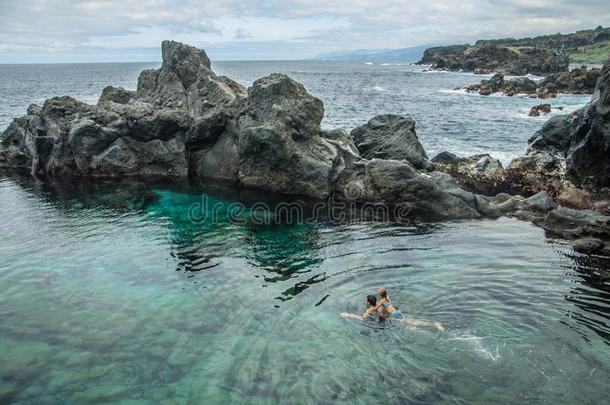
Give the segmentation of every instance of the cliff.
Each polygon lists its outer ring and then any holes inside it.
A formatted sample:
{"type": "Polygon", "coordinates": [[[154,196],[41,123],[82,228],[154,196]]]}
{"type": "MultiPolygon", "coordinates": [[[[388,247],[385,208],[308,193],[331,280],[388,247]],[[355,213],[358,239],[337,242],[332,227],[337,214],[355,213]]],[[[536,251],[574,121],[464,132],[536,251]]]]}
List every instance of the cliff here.
{"type": "Polygon", "coordinates": [[[517,39],[511,38],[477,41],[474,46],[468,45],[459,45],[429,48],[425,52],[420,64],[430,64],[437,69],[460,70],[485,73],[496,72],[513,75],[557,73],[567,71],[569,62],[588,63],[603,63],[610,53],[610,29],[599,26],[595,29],[579,31],[571,34],[557,34],[517,39]]]}

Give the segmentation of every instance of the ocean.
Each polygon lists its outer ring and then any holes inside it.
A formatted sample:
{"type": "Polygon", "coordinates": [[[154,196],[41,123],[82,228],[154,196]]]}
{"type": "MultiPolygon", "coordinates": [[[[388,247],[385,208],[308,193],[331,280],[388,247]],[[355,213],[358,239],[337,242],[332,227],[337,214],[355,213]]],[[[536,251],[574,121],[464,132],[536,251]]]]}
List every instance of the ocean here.
{"type": "MultiPolygon", "coordinates": [[[[227,189],[216,184],[189,184],[173,181],[109,181],[66,183],[0,174],[0,403],[29,404],[82,404],[87,403],[176,404],[225,403],[271,404],[370,403],[506,404],[605,403],[610,392],[610,260],[581,254],[529,223],[512,219],[398,223],[321,216],[312,221],[254,220],[273,217],[273,212],[253,212],[256,202],[277,202],[278,196],[227,189]],[[364,298],[384,285],[394,304],[409,317],[443,324],[444,333],[428,327],[411,328],[370,318],[363,322],[338,316],[342,312],[361,314],[365,309],[364,298]],[[203,207],[203,221],[192,221],[193,206],[203,207]],[[235,204],[240,204],[245,220],[235,222],[235,204]]],[[[246,85],[271,71],[287,73],[324,101],[326,113],[322,127],[352,129],[380,113],[411,115],[419,137],[430,157],[446,149],[461,156],[487,152],[506,163],[525,152],[528,139],[549,117],[527,117],[530,107],[543,101],[524,97],[482,96],[452,89],[476,83],[484,77],[463,73],[424,72],[425,67],[397,63],[307,62],[216,62],[213,69],[246,85]]],[[[66,95],[94,104],[106,84],[134,89],[140,71],[160,64],[0,65],[0,128],[5,128],[13,117],[24,115],[27,105],[55,95],[66,95]]],[[[545,101],[568,112],[585,104],[590,96],[565,95],[545,101]]]]}

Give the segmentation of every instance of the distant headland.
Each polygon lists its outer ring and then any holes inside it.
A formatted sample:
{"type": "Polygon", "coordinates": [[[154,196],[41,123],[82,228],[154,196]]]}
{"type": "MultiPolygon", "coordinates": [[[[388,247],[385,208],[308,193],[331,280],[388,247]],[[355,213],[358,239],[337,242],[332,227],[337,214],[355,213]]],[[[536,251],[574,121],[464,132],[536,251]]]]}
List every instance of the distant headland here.
{"type": "Polygon", "coordinates": [[[426,49],[419,64],[431,64],[433,69],[487,73],[497,72],[513,75],[521,75],[530,74],[541,75],[567,71],[570,63],[579,63],[602,64],[610,54],[610,29],[599,26],[594,29],[578,31],[571,34],[556,34],[517,39],[511,38],[477,41],[474,46],[468,44],[434,47],[426,49]]]}

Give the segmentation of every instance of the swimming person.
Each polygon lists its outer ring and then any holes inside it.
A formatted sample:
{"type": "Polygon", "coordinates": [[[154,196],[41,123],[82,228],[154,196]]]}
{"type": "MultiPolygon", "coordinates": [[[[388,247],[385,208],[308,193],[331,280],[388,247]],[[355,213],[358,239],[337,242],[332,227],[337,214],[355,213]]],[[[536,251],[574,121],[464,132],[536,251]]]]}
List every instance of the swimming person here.
{"type": "Polygon", "coordinates": [[[413,329],[417,329],[416,326],[431,326],[436,328],[440,331],[444,331],[444,327],[438,322],[432,322],[414,319],[409,317],[405,315],[394,307],[387,293],[387,290],[384,286],[378,289],[378,293],[380,297],[380,301],[377,305],[376,309],[382,309],[384,317],[390,316],[400,322],[403,322],[408,325],[413,329]]]}
{"type": "Polygon", "coordinates": [[[397,318],[398,319],[403,319],[402,313],[395,308],[392,304],[387,294],[387,289],[383,287],[378,289],[378,295],[380,296],[380,300],[377,305],[382,308],[384,312],[397,318]]]}
{"type": "Polygon", "coordinates": [[[365,320],[369,315],[376,314],[382,316],[383,312],[380,307],[377,303],[377,297],[374,295],[368,295],[365,302],[369,308],[365,311],[362,316],[343,312],[339,314],[342,317],[349,317],[355,319],[361,320],[365,320]]]}

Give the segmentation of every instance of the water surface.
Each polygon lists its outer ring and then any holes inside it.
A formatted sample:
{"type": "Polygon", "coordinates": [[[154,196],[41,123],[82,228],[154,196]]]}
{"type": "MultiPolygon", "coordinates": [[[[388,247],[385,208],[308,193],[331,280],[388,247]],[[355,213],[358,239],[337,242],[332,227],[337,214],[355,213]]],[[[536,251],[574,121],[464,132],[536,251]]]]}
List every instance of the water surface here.
{"type": "MultiPolygon", "coordinates": [[[[610,392],[610,276],[608,259],[577,254],[570,247],[547,238],[541,229],[515,219],[399,224],[386,221],[333,221],[323,216],[314,221],[260,223],[250,211],[235,213],[236,202],[250,208],[256,202],[278,203],[277,197],[206,184],[198,186],[175,182],[92,183],[68,180],[43,183],[11,174],[0,178],[0,403],[34,404],[129,403],[197,404],[202,403],[416,403],[501,404],[604,403],[610,392]],[[393,302],[404,312],[416,318],[441,322],[447,331],[411,330],[370,320],[363,323],[338,317],[339,312],[364,312],[364,297],[383,285],[388,288],[393,302]],[[201,202],[203,193],[217,214],[204,210],[203,221],[191,221],[188,209],[201,202]]],[[[289,74],[325,102],[324,128],[354,128],[379,113],[409,114],[416,119],[418,134],[430,156],[445,149],[465,156],[486,151],[506,162],[524,152],[527,139],[547,119],[527,117],[530,107],[542,101],[525,97],[483,96],[452,90],[478,82],[483,77],[458,73],[424,72],[424,68],[405,64],[367,64],[344,62],[217,62],[213,68],[245,85],[275,71],[289,74]]],[[[140,64],[0,65],[0,129],[5,127],[31,103],[42,104],[45,98],[66,94],[93,104],[106,84],[135,89],[140,70],[159,67],[158,63],[140,64]]],[[[549,101],[567,112],[587,102],[590,96],[565,95],[549,101]]],[[[276,219],[271,213],[258,213],[263,218],[276,219]]]]}
{"type": "Polygon", "coordinates": [[[1,227],[0,239],[0,402],[25,404],[139,401],[133,403],[364,403],[605,403],[610,379],[610,277],[608,260],[577,254],[570,247],[545,238],[543,230],[515,219],[401,224],[375,221],[333,222],[323,219],[309,223],[255,225],[251,220],[237,226],[226,219],[232,201],[247,205],[270,198],[246,192],[231,192],[217,186],[135,182],[129,186],[107,183],[38,183],[18,177],[0,177],[1,227]],[[364,297],[382,285],[388,288],[393,302],[404,312],[416,318],[442,322],[447,331],[413,330],[369,320],[363,322],[338,317],[338,312],[364,312],[364,297]],[[214,222],[191,223],[188,208],[202,200],[202,193],[221,207],[214,222]]]}

